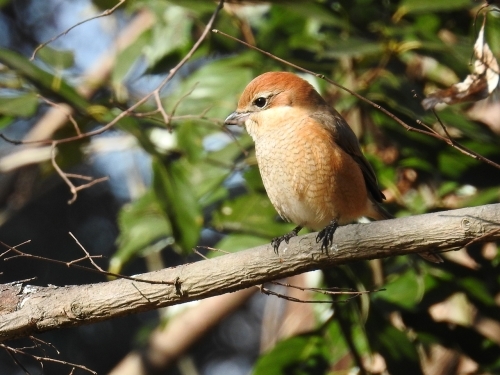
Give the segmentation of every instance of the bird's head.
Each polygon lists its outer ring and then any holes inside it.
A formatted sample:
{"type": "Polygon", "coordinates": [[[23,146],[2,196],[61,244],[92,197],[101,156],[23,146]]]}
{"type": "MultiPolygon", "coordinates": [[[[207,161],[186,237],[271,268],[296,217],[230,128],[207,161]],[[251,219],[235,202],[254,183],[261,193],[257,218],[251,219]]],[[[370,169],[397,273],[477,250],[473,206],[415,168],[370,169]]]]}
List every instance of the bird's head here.
{"type": "Polygon", "coordinates": [[[284,126],[288,121],[277,120],[288,116],[287,112],[291,110],[303,111],[305,113],[312,113],[328,106],[323,99],[309,83],[303,79],[291,73],[285,72],[268,72],[257,77],[249,83],[240,97],[236,111],[229,115],[225,121],[225,125],[245,125],[249,133],[253,136],[260,127],[267,127],[284,126]]]}

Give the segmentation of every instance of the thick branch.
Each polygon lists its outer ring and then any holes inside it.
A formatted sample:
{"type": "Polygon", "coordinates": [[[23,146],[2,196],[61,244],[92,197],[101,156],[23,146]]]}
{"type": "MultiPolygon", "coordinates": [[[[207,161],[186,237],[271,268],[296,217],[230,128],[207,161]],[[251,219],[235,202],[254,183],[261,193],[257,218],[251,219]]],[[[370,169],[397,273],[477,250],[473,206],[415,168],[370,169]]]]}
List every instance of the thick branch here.
{"type": "Polygon", "coordinates": [[[335,250],[325,253],[321,252],[320,245],[315,243],[315,234],[310,234],[292,239],[289,245],[280,247],[280,256],[275,255],[270,245],[262,246],[236,253],[141,275],[140,279],[155,280],[178,280],[175,286],[153,284],[123,279],[95,284],[77,286],[53,287],[16,286],[4,285],[0,288],[0,303],[2,307],[0,325],[0,342],[57,328],[87,324],[112,318],[236,291],[254,285],[315,269],[325,268],[353,261],[428,251],[441,251],[460,248],[472,242],[486,242],[500,239],[500,204],[496,204],[364,224],[349,225],[338,229],[334,237],[335,250]]]}

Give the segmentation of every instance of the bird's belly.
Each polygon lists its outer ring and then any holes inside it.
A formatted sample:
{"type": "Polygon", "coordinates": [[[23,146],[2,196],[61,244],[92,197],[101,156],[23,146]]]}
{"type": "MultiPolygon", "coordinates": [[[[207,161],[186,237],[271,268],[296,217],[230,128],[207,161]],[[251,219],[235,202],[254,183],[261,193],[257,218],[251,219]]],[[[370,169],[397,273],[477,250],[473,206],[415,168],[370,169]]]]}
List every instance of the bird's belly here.
{"type": "Polygon", "coordinates": [[[301,226],[319,230],[335,219],[342,225],[351,222],[364,215],[368,200],[362,173],[355,161],[329,143],[313,142],[304,138],[307,143],[306,147],[283,147],[283,141],[262,146],[257,144],[256,152],[259,168],[266,191],[273,205],[281,216],[286,220],[301,226]]]}
{"type": "Polygon", "coordinates": [[[311,229],[318,230],[323,228],[337,216],[336,212],[333,207],[319,206],[313,205],[310,201],[306,201],[302,198],[291,194],[290,195],[282,194],[280,195],[268,194],[274,206],[280,215],[282,217],[286,220],[294,223],[303,227],[307,227],[311,229]]]}
{"type": "Polygon", "coordinates": [[[298,225],[316,230],[322,228],[339,215],[338,214],[334,202],[330,197],[334,196],[333,186],[323,179],[314,177],[314,167],[308,166],[306,171],[300,164],[293,163],[289,163],[287,159],[277,155],[276,150],[269,160],[262,162],[262,156],[258,157],[260,173],[267,193],[273,205],[282,218],[298,225]]]}

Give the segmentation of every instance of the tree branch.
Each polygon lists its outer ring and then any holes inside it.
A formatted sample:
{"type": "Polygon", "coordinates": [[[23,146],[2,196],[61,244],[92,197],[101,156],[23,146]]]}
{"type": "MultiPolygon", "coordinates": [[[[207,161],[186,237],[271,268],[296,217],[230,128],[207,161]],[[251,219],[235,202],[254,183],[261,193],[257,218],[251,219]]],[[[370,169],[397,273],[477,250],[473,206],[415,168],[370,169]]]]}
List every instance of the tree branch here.
{"type": "Polygon", "coordinates": [[[21,286],[12,284],[0,286],[0,304],[4,313],[0,315],[0,342],[58,328],[88,324],[113,318],[236,291],[258,284],[311,270],[330,267],[354,261],[429,251],[443,251],[460,248],[474,242],[487,242],[500,239],[500,204],[482,206],[363,224],[357,224],[340,227],[334,235],[335,251],[322,252],[315,239],[317,234],[310,234],[292,239],[288,245],[281,247],[279,257],[274,254],[271,246],[267,245],[211,259],[140,275],[142,280],[178,280],[175,286],[153,284],[122,279],[90,285],[55,287],[21,286]]]}

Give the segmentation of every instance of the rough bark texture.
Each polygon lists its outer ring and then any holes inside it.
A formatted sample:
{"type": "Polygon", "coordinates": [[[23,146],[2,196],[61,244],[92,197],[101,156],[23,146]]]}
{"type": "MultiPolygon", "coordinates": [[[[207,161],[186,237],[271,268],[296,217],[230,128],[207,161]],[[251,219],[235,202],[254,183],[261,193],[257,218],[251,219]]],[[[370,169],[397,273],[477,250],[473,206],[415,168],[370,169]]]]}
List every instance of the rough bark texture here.
{"type": "Polygon", "coordinates": [[[123,279],[95,284],[75,286],[55,287],[4,285],[0,287],[0,341],[2,341],[62,327],[82,325],[117,317],[231,292],[273,280],[315,269],[325,268],[358,260],[378,258],[428,251],[440,251],[460,248],[471,242],[485,242],[500,239],[500,204],[496,204],[384,221],[340,227],[334,235],[334,248],[326,254],[315,241],[316,234],[310,234],[292,239],[288,245],[282,243],[279,256],[274,253],[270,245],[262,246],[236,253],[137,276],[143,279],[161,281],[176,281],[176,285],[161,285],[123,279]]]}

